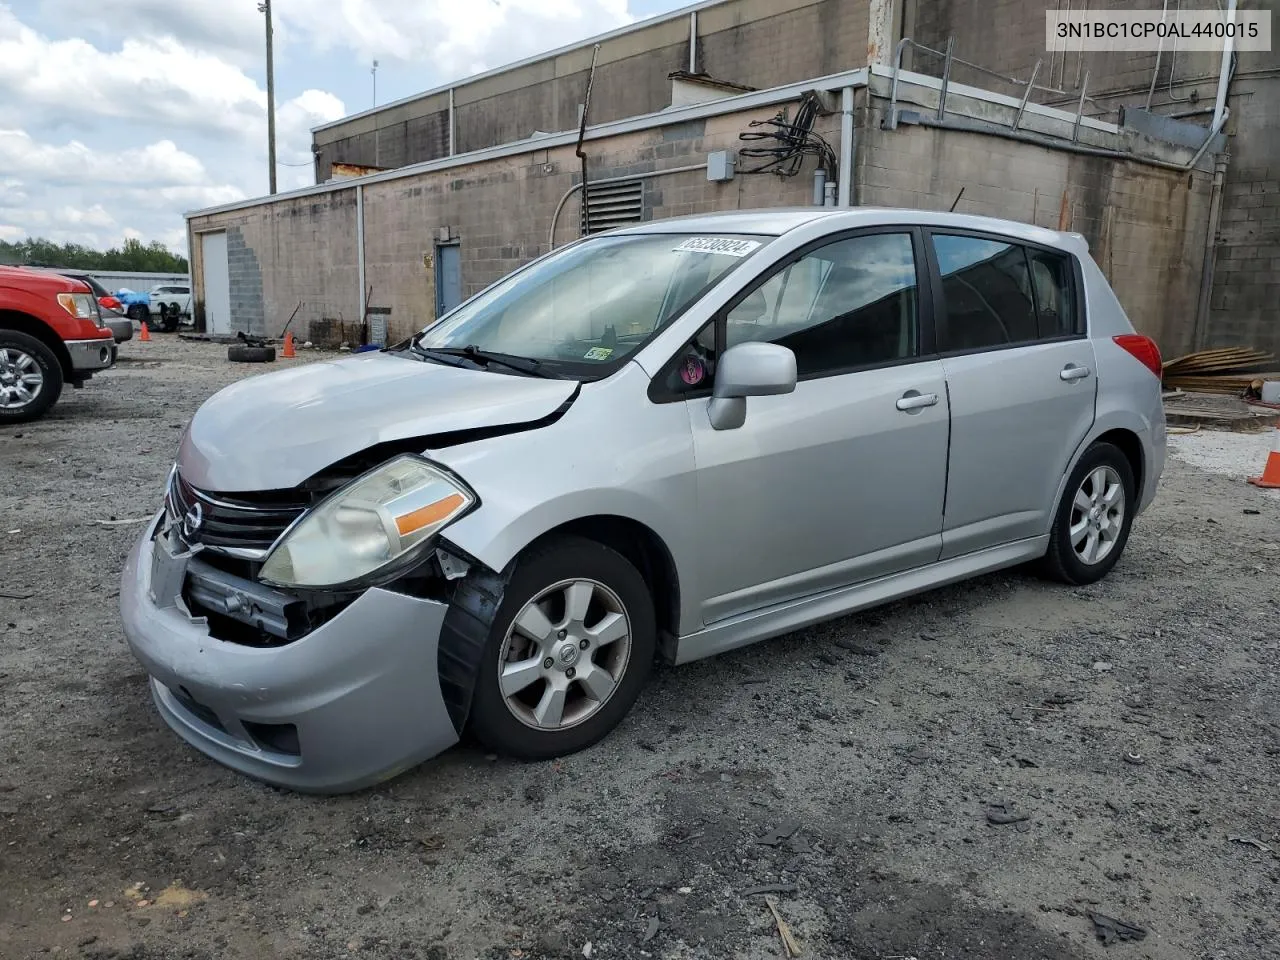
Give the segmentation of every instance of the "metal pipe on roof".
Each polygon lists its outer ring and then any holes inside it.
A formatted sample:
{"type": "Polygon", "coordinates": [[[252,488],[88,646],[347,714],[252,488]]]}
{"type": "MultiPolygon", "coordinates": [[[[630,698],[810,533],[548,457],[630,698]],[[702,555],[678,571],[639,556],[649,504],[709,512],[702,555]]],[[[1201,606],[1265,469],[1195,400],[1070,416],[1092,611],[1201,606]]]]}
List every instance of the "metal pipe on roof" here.
{"type": "Polygon", "coordinates": [[[837,202],[840,207],[850,206],[852,202],[852,188],[853,170],[856,146],[854,124],[854,87],[847,86],[842,89],[841,102],[840,154],[838,194],[837,202]]]}
{"type": "MultiPolygon", "coordinates": [[[[1145,102],[1145,109],[1150,110],[1151,104],[1158,79],[1158,74],[1162,57],[1164,36],[1162,34],[1159,40],[1152,78],[1145,102]]],[[[1168,0],[1163,0],[1163,5],[1161,22],[1162,26],[1166,23],[1168,11],[1168,0]]]]}
{"type": "Polygon", "coordinates": [[[455,95],[454,88],[451,87],[448,92],[448,121],[449,125],[448,138],[448,155],[452,157],[455,153],[455,136],[456,132],[455,109],[455,95]]]}
{"type": "Polygon", "coordinates": [[[366,273],[363,184],[357,183],[355,187],[356,197],[356,244],[358,275],[358,279],[360,287],[359,298],[359,309],[362,320],[366,315],[366,273]]]}
{"type": "Polygon", "coordinates": [[[693,9],[690,13],[689,65],[688,69],[690,74],[697,74],[697,11],[693,9]]]}
{"type": "Polygon", "coordinates": [[[1232,27],[1234,23],[1237,6],[1237,0],[1228,0],[1225,18],[1227,34],[1223,50],[1218,82],[1213,127],[1219,128],[1224,119],[1229,84],[1231,78],[1235,39],[1232,27]]]}

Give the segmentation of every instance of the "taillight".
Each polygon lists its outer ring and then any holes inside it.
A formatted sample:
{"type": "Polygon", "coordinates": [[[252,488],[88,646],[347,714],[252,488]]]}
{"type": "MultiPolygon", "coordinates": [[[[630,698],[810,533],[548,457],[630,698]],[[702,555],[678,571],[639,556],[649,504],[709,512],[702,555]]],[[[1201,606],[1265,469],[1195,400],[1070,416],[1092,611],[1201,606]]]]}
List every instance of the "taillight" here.
{"type": "Polygon", "coordinates": [[[1151,338],[1137,334],[1127,334],[1113,337],[1114,342],[1139,361],[1158,378],[1162,378],[1162,359],[1158,346],[1151,338]]]}
{"type": "Polygon", "coordinates": [[[120,310],[122,306],[121,302],[113,296],[104,296],[99,298],[99,304],[106,309],[120,310]]]}

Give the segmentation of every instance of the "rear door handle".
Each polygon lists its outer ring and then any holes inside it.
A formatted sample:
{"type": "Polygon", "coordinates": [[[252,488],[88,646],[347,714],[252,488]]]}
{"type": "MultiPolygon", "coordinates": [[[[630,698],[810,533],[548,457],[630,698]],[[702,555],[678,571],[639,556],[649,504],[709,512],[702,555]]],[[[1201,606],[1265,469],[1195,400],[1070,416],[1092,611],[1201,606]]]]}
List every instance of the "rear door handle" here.
{"type": "Polygon", "coordinates": [[[1063,381],[1070,382],[1082,379],[1088,377],[1091,372],[1088,367],[1077,365],[1073,363],[1069,363],[1060,371],[1060,377],[1063,381]]]}
{"type": "Polygon", "coordinates": [[[938,394],[922,394],[916,391],[909,391],[896,401],[896,408],[900,411],[909,412],[936,405],[938,401],[938,394]]]}

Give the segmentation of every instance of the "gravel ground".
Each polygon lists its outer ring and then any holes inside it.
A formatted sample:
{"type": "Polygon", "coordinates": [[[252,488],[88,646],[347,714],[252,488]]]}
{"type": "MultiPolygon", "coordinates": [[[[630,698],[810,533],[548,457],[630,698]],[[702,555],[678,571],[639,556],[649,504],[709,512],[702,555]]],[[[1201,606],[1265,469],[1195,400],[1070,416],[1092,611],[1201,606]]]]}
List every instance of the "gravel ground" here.
{"type": "Polygon", "coordinates": [[[1158,503],[1137,524],[1125,558],[1105,583],[1077,591],[1043,583],[1020,570],[991,576],[676,670],[661,670],[624,725],[596,748],[552,764],[495,760],[465,745],[380,788],[328,800],[278,791],[229,772],[186,747],[159,721],[117,624],[117,580],[136,522],[154,508],[183,423],[215,388],[260,369],[226,364],[222,348],[161,338],[124,344],[120,366],[67,397],[44,422],[0,431],[0,591],[31,597],[0,601],[0,958],[324,958],[358,956],[451,960],[565,957],[782,958],[777,924],[756,885],[779,884],[775,906],[807,958],[1259,958],[1280,956],[1280,733],[1279,632],[1280,502],[1235,478],[1260,466],[1267,444],[1258,438],[1178,437],[1158,503]],[[1146,939],[1102,945],[1092,914],[1137,924],[1146,939]],[[1229,448],[1250,449],[1224,469],[1229,448]]]}

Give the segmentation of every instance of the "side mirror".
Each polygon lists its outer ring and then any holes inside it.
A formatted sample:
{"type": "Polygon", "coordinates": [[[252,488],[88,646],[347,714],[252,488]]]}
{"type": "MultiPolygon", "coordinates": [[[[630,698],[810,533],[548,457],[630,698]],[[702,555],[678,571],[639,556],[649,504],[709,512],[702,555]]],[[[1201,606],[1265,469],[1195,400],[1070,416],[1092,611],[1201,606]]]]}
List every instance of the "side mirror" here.
{"type": "Polygon", "coordinates": [[[714,388],[708,411],[712,427],[718,430],[735,429],[744,425],[746,412],[746,397],[787,394],[794,391],[797,383],[797,368],[795,355],[790,349],[773,343],[746,342],[727,349],[716,365],[714,388]]]}

